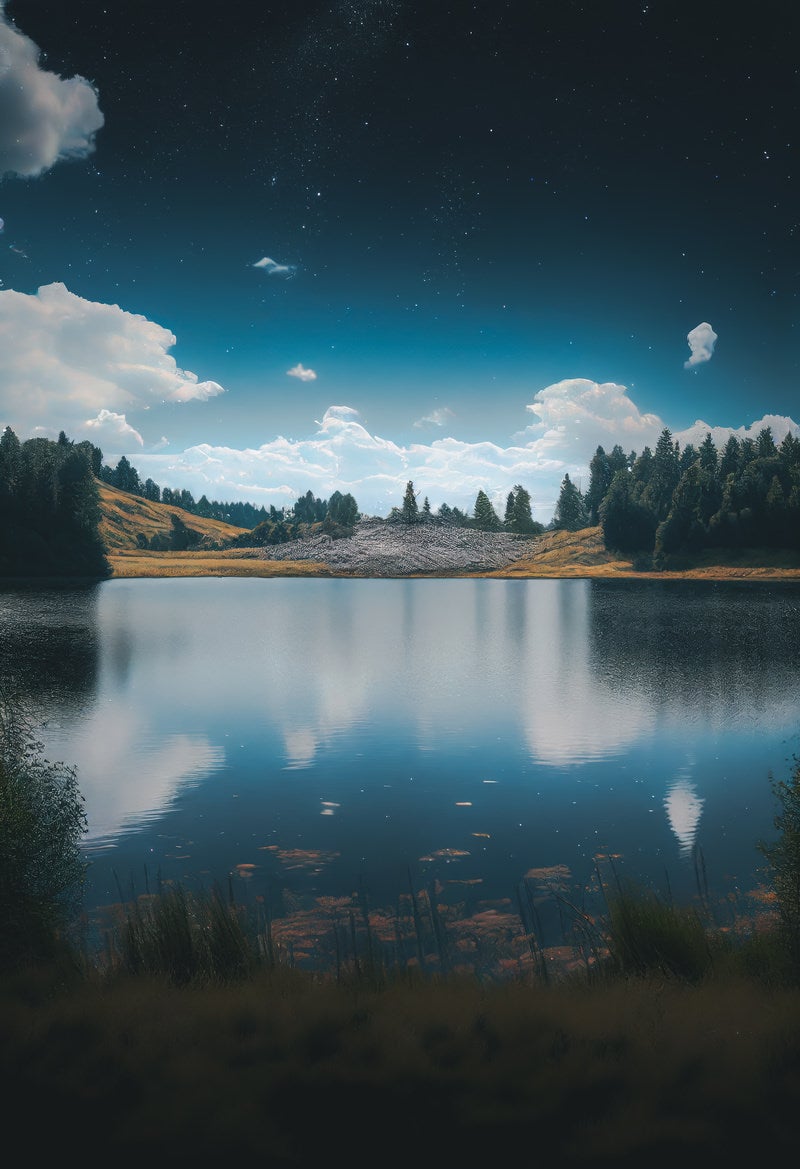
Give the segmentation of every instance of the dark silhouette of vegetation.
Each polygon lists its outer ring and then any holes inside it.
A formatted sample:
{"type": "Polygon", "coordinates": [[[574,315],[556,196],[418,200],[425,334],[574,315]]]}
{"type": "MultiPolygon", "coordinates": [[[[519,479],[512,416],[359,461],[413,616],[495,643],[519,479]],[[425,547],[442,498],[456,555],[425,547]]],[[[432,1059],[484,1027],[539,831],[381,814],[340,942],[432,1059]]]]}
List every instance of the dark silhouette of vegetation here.
{"type": "Polygon", "coordinates": [[[21,443],[10,427],[6,428],[0,440],[0,577],[31,577],[100,579],[110,576],[111,570],[99,531],[100,513],[99,493],[93,469],[102,453],[90,443],[74,444],[61,432],[58,442],[38,437],[21,443]]]}
{"type": "Polygon", "coordinates": [[[556,529],[571,531],[579,531],[589,526],[589,513],[582,495],[578,488],[570,479],[569,475],[565,474],[561,487],[553,518],[552,527],[556,529]]]}
{"type": "Polygon", "coordinates": [[[79,909],[86,866],[79,849],[87,824],[75,771],[61,763],[52,763],[42,756],[42,747],[33,734],[31,722],[18,701],[12,702],[0,689],[0,973],[54,959],[63,947],[64,933],[79,909]]]}
{"type": "Polygon", "coordinates": [[[768,879],[776,894],[780,926],[781,939],[796,973],[800,976],[800,759],[796,759],[794,768],[788,780],[772,780],[773,792],[780,809],[773,820],[777,835],[773,842],[760,841],[758,847],[768,864],[768,879]]]}
{"type": "Polygon", "coordinates": [[[474,507],[474,526],[478,529],[484,531],[499,531],[502,525],[489,498],[481,488],[477,495],[474,507]]]}
{"type": "Polygon", "coordinates": [[[789,432],[777,448],[770,427],[763,427],[754,440],[730,437],[720,455],[709,432],[697,450],[689,444],[682,452],[668,429],[662,431],[654,452],[646,446],[638,457],[633,451],[621,465],[621,451],[616,447],[616,469],[609,479],[613,460],[599,446],[590,466],[591,480],[586,502],[590,521],[596,519],[601,524],[607,549],[652,554],[655,567],[665,566],[667,557],[717,547],[736,549],[758,546],[793,551],[800,551],[800,441],[789,432]]]}

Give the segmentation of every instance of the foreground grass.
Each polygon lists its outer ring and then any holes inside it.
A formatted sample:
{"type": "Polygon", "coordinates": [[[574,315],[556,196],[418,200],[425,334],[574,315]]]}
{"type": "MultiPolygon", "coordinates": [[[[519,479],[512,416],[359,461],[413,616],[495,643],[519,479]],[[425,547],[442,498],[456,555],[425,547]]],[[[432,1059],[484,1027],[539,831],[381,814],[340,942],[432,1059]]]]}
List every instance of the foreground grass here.
{"type": "Polygon", "coordinates": [[[335,967],[324,974],[300,970],[279,950],[269,921],[253,922],[224,895],[190,896],[177,886],[123,907],[101,963],[82,962],[68,949],[59,963],[20,969],[0,982],[0,1072],[6,1116],[24,1115],[34,1099],[46,1109],[47,1122],[25,1129],[26,1157],[54,1157],[89,1140],[116,1164],[131,1165],[156,1152],[159,1162],[198,1165],[247,1156],[272,1167],[313,1166],[346,1156],[350,1164],[484,1166],[497,1155],[547,1166],[696,1166],[727,1157],[788,1156],[795,1148],[800,1097],[800,990],[775,925],[734,938],[710,926],[697,909],[677,907],[620,885],[610,889],[604,922],[581,918],[589,931],[584,964],[558,977],[548,974],[531,936],[531,962],[503,980],[445,968],[446,938],[423,928],[420,906],[419,960],[390,963],[366,912],[357,933],[355,914],[342,932],[335,967]]]}
{"type": "Polygon", "coordinates": [[[356,980],[322,983],[287,969],[272,969],[237,985],[176,988],[163,979],[145,976],[100,983],[29,973],[7,982],[0,998],[0,1043],[4,1110],[8,1117],[28,1114],[34,1100],[47,1119],[25,1129],[26,1158],[57,1155],[90,1142],[117,1165],[157,1154],[159,1163],[202,1164],[248,1156],[272,1167],[327,1164],[337,1149],[351,1164],[480,1166],[513,1154],[522,1164],[616,1166],[714,1165],[726,1157],[784,1156],[795,1150],[800,1091],[800,992],[768,988],[753,980],[712,980],[698,986],[661,978],[628,979],[595,985],[484,985],[464,978],[417,984],[403,978],[376,989],[356,980]]]}

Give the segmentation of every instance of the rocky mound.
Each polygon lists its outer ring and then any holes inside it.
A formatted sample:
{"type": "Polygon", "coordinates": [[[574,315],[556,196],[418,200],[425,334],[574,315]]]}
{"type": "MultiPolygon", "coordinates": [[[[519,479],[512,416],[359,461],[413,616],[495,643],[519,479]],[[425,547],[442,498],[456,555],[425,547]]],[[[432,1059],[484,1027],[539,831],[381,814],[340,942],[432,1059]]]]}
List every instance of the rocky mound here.
{"type": "Polygon", "coordinates": [[[504,567],[521,558],[533,556],[541,537],[527,537],[504,532],[492,533],[462,528],[432,521],[409,525],[378,519],[365,519],[358,522],[351,537],[334,539],[322,534],[259,550],[258,556],[268,560],[308,560],[325,563],[336,573],[384,577],[486,571],[504,567]]]}

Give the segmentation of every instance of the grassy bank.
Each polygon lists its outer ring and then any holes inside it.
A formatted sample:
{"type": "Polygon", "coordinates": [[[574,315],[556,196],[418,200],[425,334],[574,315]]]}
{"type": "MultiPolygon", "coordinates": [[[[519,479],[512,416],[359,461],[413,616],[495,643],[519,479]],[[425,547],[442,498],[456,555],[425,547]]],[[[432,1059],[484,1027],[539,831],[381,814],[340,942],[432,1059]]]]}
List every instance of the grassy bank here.
{"type": "Polygon", "coordinates": [[[257,557],[239,550],[227,552],[205,551],[168,552],[142,551],[122,551],[108,555],[114,578],[171,577],[195,577],[210,576],[221,577],[328,576],[332,574],[326,564],[310,561],[273,561],[257,557]]]}
{"type": "Polygon", "coordinates": [[[274,1167],[313,1166],[344,1156],[351,1164],[484,1166],[494,1157],[559,1166],[697,1166],[731,1156],[789,1156],[794,1150],[800,1094],[800,994],[773,932],[755,932],[736,941],[704,926],[697,914],[628,892],[610,900],[592,961],[562,977],[547,976],[537,961],[502,981],[411,964],[386,966],[375,938],[364,937],[326,974],[304,974],[271,947],[268,929],[257,946],[235,909],[218,896],[199,906],[176,890],[128,909],[99,969],[65,956],[61,963],[19,971],[0,982],[0,1067],[6,1116],[24,1115],[33,1100],[46,1110],[46,1122],[25,1129],[26,1156],[55,1156],[90,1143],[119,1165],[157,1154],[159,1162],[195,1165],[247,1156],[274,1167]]]}

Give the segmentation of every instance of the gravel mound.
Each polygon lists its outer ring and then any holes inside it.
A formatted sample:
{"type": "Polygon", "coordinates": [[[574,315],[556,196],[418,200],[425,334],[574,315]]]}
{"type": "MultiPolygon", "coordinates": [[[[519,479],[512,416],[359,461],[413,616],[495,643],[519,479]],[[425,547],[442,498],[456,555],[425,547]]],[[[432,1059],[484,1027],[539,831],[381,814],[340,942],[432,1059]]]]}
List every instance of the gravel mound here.
{"type": "Polygon", "coordinates": [[[334,571],[368,576],[399,577],[421,573],[433,573],[483,571],[504,567],[522,557],[531,555],[539,544],[541,538],[502,533],[488,533],[431,521],[410,525],[369,518],[358,522],[351,537],[334,539],[324,533],[259,550],[259,556],[271,560],[307,560],[323,562],[334,571]]]}

